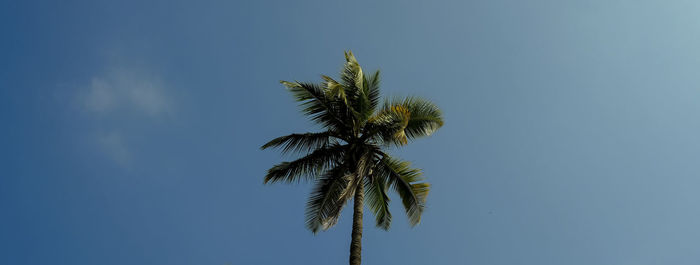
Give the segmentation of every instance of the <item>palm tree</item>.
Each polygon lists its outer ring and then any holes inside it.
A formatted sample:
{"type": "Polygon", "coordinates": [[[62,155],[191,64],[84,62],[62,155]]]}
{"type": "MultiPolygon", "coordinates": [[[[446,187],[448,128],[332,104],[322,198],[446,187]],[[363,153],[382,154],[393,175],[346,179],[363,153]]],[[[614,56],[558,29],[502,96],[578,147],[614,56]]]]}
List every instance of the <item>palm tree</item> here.
{"type": "Polygon", "coordinates": [[[361,245],[364,201],[376,218],[376,226],[388,231],[392,218],[389,208],[388,188],[393,188],[401,199],[411,225],[416,226],[420,221],[430,185],[425,182],[419,169],[411,168],[409,163],[389,155],[384,149],[406,145],[408,141],[431,134],[443,125],[442,113],[433,103],[417,97],[387,100],[379,107],[379,71],[366,76],[351,51],[345,53],[346,62],[341,72],[341,82],[324,75],[322,84],[281,81],[289,90],[300,104],[303,113],[316,123],[322,126],[324,131],[288,135],[276,138],[263,145],[261,149],[280,147],[283,153],[294,152],[303,154],[302,158],[289,162],[282,162],[269,169],[263,183],[313,181],[315,185],[306,207],[306,225],[313,233],[328,229],[337,223],[341,210],[350,199],[354,197],[353,220],[349,261],[351,265],[361,264],[361,245]]]}

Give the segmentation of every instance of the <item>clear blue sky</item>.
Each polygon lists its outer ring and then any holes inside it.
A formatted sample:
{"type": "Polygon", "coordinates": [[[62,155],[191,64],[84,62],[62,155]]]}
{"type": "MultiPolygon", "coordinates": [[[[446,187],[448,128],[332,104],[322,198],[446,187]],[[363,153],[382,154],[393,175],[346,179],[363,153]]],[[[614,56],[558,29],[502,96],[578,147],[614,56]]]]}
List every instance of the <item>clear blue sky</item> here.
{"type": "Polygon", "coordinates": [[[392,203],[395,220],[389,233],[366,225],[363,251],[365,264],[476,264],[481,265],[700,264],[700,49],[700,1],[523,1],[484,0],[480,1],[191,1],[1,1],[0,14],[0,264],[344,264],[347,260],[351,222],[347,211],[335,229],[315,235],[304,228],[304,207],[311,185],[262,185],[265,169],[287,157],[257,148],[267,140],[287,133],[314,130],[277,80],[319,81],[319,74],[337,75],[343,61],[342,51],[352,49],[366,70],[382,69],[384,95],[419,95],[431,99],[444,109],[446,124],[437,134],[393,152],[423,168],[433,187],[421,225],[410,229],[396,199],[392,203]]]}

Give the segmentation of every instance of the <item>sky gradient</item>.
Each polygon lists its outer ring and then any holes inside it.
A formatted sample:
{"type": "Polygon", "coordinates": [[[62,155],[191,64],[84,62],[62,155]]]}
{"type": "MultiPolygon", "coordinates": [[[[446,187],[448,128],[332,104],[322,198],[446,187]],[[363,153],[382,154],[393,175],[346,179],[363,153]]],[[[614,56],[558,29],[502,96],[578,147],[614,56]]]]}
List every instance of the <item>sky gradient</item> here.
{"type": "Polygon", "coordinates": [[[278,135],[318,130],[303,115],[278,80],[320,81],[320,74],[336,76],[344,61],[343,50],[352,50],[365,71],[381,70],[383,96],[417,95],[430,99],[443,109],[446,125],[433,135],[391,152],[421,167],[432,187],[420,226],[410,228],[395,193],[391,206],[395,221],[388,233],[373,227],[370,213],[365,214],[363,264],[587,265],[700,264],[700,74],[700,1],[526,1],[488,0],[472,1],[0,1],[0,218],[0,264],[344,264],[349,254],[351,212],[346,210],[336,228],[314,235],[304,227],[304,207],[312,185],[261,184],[267,168],[290,157],[258,147],[278,135]]]}

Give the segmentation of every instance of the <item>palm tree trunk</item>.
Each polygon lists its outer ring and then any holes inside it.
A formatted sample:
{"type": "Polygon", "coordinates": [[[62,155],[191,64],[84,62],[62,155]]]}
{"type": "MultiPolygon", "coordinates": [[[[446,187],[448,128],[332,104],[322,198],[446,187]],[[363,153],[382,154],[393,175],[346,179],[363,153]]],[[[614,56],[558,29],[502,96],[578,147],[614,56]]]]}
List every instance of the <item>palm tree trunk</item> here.
{"type": "Polygon", "coordinates": [[[364,187],[363,183],[359,183],[355,192],[354,201],[353,223],[352,230],[350,252],[349,265],[361,265],[361,244],[363,224],[363,209],[364,191],[364,187]]]}

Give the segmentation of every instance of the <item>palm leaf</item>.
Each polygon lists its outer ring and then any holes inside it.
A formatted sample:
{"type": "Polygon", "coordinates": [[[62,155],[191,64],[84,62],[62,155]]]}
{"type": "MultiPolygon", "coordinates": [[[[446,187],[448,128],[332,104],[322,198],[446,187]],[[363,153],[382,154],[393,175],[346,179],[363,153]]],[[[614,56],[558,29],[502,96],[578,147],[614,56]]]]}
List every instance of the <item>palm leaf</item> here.
{"type": "Polygon", "coordinates": [[[328,76],[324,75],[321,75],[322,79],[324,80],[325,90],[327,98],[338,98],[344,102],[344,104],[347,104],[347,97],[345,92],[346,88],[341,84],[336,81],[332,78],[328,76]]]}
{"type": "Polygon", "coordinates": [[[340,195],[347,189],[350,180],[346,174],[346,169],[345,165],[339,165],[328,171],[325,175],[318,179],[307,204],[306,213],[306,225],[314,234],[321,230],[326,230],[336,224],[340,213],[347,200],[347,199],[340,195]]]}
{"type": "Polygon", "coordinates": [[[387,181],[400,196],[411,225],[417,225],[420,221],[429,190],[430,185],[423,181],[422,172],[418,169],[410,168],[410,163],[392,158],[385,153],[377,166],[376,175],[380,176],[387,179],[387,181]]]}
{"type": "Polygon", "coordinates": [[[361,147],[350,148],[351,152],[359,155],[359,157],[356,161],[352,160],[348,161],[353,170],[351,173],[353,178],[348,187],[341,196],[342,196],[348,200],[354,197],[358,185],[363,185],[364,179],[368,177],[371,172],[373,164],[374,159],[375,149],[368,146],[359,146],[361,147]]]}
{"type": "Polygon", "coordinates": [[[352,111],[353,116],[356,126],[361,126],[364,121],[362,118],[362,106],[364,102],[363,91],[364,75],[361,67],[351,51],[345,52],[346,62],[340,74],[341,78],[341,83],[345,89],[347,97],[346,103],[352,111]]]}
{"type": "Polygon", "coordinates": [[[363,115],[363,120],[367,119],[373,114],[377,107],[379,102],[380,93],[379,89],[380,77],[380,73],[381,72],[377,71],[370,76],[364,76],[363,89],[363,93],[366,98],[366,104],[367,106],[363,108],[361,112],[363,115]]]}
{"type": "Polygon", "coordinates": [[[376,226],[388,231],[390,227],[392,216],[389,210],[389,202],[390,200],[387,194],[387,187],[386,180],[384,179],[374,177],[372,178],[366,178],[365,184],[366,188],[365,192],[366,198],[365,202],[368,207],[373,213],[376,219],[376,226]]]}
{"type": "Polygon", "coordinates": [[[337,131],[344,131],[344,129],[351,126],[348,122],[339,115],[339,106],[326,96],[325,92],[322,88],[315,84],[310,83],[281,81],[283,85],[287,86],[289,90],[300,104],[303,114],[310,117],[312,121],[322,125],[327,128],[336,130],[337,131]]]}
{"type": "Polygon", "coordinates": [[[341,72],[341,78],[344,86],[355,95],[357,90],[362,88],[362,82],[364,78],[363,72],[361,67],[356,59],[354,55],[351,51],[345,52],[346,62],[342,71],[341,72]]]}
{"type": "Polygon", "coordinates": [[[346,146],[338,144],[334,144],[325,148],[318,149],[303,157],[290,162],[283,162],[270,168],[264,179],[264,183],[281,181],[292,182],[299,181],[302,179],[311,179],[315,178],[327,169],[337,164],[342,158],[345,152],[346,146]]]}
{"type": "Polygon", "coordinates": [[[398,100],[386,101],[380,111],[369,119],[368,123],[365,127],[364,133],[366,138],[374,138],[381,142],[399,146],[404,145],[410,140],[429,135],[438,129],[443,125],[443,121],[441,111],[432,103],[426,100],[415,97],[409,97],[403,100],[398,100]]]}
{"type": "Polygon", "coordinates": [[[429,136],[443,125],[443,118],[440,109],[433,103],[417,97],[408,97],[402,101],[404,102],[397,102],[392,105],[399,104],[407,109],[410,114],[410,118],[405,129],[404,128],[406,134],[409,139],[413,139],[425,136],[429,136]]]}
{"type": "Polygon", "coordinates": [[[368,123],[365,127],[365,137],[372,138],[384,144],[393,144],[398,146],[405,145],[408,139],[405,130],[410,120],[411,114],[409,110],[401,105],[393,105],[385,104],[385,106],[375,115],[369,119],[368,123]]]}
{"type": "Polygon", "coordinates": [[[328,131],[325,132],[297,134],[292,134],[276,138],[263,145],[260,149],[282,147],[282,153],[295,152],[310,152],[317,149],[322,148],[332,143],[337,143],[333,139],[335,134],[328,131]]]}

